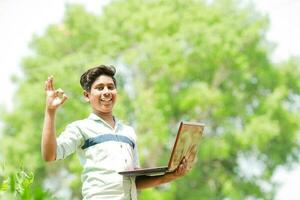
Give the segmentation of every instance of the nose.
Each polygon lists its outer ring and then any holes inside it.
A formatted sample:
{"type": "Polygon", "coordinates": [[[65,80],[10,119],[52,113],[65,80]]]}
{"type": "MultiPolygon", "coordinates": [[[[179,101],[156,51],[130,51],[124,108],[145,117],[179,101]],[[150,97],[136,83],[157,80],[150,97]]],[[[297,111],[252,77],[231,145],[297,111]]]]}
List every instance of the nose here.
{"type": "Polygon", "coordinates": [[[110,94],[110,90],[106,87],[104,87],[103,91],[103,95],[109,95],[110,94]]]}

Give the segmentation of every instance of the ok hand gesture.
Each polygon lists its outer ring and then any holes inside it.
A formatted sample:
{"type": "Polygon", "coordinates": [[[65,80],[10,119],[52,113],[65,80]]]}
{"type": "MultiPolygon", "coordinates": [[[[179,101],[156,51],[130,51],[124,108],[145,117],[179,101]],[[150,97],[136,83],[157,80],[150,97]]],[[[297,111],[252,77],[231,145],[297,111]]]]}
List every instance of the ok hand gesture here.
{"type": "Polygon", "coordinates": [[[45,82],[46,101],[46,108],[51,110],[55,110],[61,105],[65,102],[68,97],[65,95],[63,90],[59,88],[60,89],[55,90],[53,82],[53,76],[49,76],[47,80],[45,82]]]}

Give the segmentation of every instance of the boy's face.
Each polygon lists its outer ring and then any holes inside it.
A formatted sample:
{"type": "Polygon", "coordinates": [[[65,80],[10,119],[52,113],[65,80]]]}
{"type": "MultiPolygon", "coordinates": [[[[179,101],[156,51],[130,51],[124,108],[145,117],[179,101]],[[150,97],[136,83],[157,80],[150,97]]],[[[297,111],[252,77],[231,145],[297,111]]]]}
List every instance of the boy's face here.
{"type": "Polygon", "coordinates": [[[90,103],[95,114],[96,113],[101,114],[106,114],[111,113],[117,97],[117,91],[114,83],[112,78],[108,76],[104,75],[100,75],[94,82],[91,87],[91,88],[90,92],[84,91],[84,95],[85,97],[90,103]]]}

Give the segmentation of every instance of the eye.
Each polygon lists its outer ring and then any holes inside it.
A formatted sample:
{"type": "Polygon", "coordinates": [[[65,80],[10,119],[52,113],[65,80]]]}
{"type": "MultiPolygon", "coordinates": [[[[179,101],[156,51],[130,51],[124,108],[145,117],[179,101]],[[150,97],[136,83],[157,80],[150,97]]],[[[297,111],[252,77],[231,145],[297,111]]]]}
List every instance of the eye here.
{"type": "Polygon", "coordinates": [[[103,86],[99,86],[94,89],[100,90],[103,90],[105,88],[103,86]]]}
{"type": "Polygon", "coordinates": [[[108,88],[110,90],[114,90],[115,88],[115,86],[113,85],[109,85],[108,88]]]}

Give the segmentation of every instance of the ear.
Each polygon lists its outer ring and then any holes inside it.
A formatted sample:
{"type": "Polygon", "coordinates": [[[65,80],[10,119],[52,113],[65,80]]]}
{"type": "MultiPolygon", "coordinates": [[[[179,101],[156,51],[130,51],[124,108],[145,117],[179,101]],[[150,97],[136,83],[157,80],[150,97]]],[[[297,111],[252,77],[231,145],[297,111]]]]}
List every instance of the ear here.
{"type": "Polygon", "coordinates": [[[85,101],[88,102],[90,101],[89,96],[90,95],[89,92],[88,93],[85,89],[83,93],[85,101]]]}

